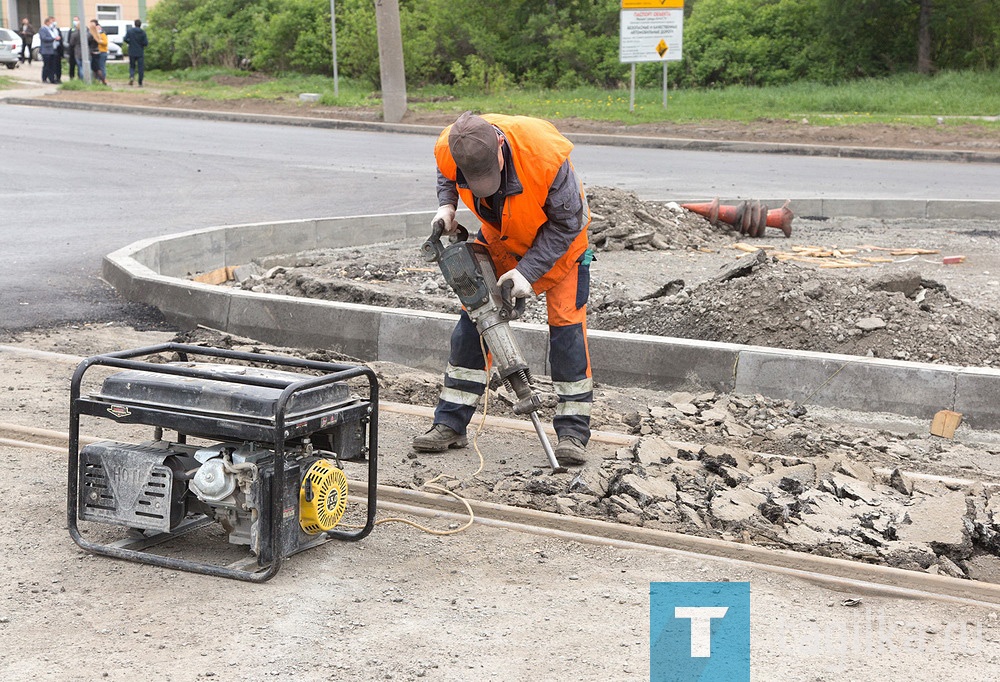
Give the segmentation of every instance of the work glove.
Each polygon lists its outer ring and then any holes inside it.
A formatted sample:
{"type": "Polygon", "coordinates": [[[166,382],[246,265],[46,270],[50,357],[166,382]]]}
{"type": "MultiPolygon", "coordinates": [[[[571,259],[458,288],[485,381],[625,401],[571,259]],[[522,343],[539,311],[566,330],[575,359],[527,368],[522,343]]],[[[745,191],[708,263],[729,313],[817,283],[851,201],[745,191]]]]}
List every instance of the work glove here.
{"type": "Polygon", "coordinates": [[[508,281],[512,283],[511,295],[515,298],[526,298],[534,295],[532,287],[526,278],[515,268],[503,274],[497,281],[498,285],[502,287],[503,284],[508,281]]]}
{"type": "Polygon", "coordinates": [[[432,230],[434,225],[439,220],[444,221],[444,227],[443,234],[447,236],[453,235],[457,233],[458,225],[455,219],[456,215],[456,208],[450,204],[446,204],[439,207],[432,221],[432,230]]]}

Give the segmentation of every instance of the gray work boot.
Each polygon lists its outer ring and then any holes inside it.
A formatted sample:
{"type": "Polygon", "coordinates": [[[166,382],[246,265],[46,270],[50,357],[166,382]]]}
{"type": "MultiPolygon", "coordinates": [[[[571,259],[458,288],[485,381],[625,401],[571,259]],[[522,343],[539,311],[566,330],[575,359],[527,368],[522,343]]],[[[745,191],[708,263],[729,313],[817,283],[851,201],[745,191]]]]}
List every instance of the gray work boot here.
{"type": "Polygon", "coordinates": [[[413,438],[412,447],[415,451],[424,452],[438,452],[453,448],[459,448],[467,446],[468,442],[466,436],[458,433],[449,427],[442,424],[435,424],[425,433],[413,438]]]}
{"type": "Polygon", "coordinates": [[[586,446],[577,438],[570,436],[561,436],[554,450],[555,457],[560,465],[565,466],[577,466],[585,464],[586,460],[586,446]]]}

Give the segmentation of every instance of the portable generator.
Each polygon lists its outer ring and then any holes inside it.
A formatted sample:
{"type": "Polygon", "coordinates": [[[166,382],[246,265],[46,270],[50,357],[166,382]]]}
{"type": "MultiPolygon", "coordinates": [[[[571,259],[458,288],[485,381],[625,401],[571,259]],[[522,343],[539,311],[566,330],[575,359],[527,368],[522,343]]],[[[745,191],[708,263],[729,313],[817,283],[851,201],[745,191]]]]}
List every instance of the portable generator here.
{"type": "Polygon", "coordinates": [[[358,540],[370,534],[375,521],[378,453],[378,387],[374,373],[367,367],[172,343],[90,357],[77,366],[71,385],[67,511],[70,536],[80,547],[93,553],[165,567],[262,583],[277,574],[284,558],[332,539],[358,540]],[[239,561],[222,564],[152,553],[148,548],[216,522],[226,533],[229,544],[247,546],[250,555],[239,561]],[[152,439],[137,443],[103,440],[80,446],[81,415],[153,427],[152,439]],[[352,530],[336,529],[347,509],[347,479],[341,463],[368,459],[366,521],[352,530]],[[85,540],[77,524],[80,520],[126,527],[129,537],[111,542],[85,540]],[[367,379],[367,397],[359,397],[348,383],[351,379],[367,379]],[[85,375],[96,389],[82,396],[85,375]],[[101,370],[96,381],[87,373],[102,366],[116,371],[101,370]],[[175,438],[165,439],[164,432],[176,432],[175,438]]]}

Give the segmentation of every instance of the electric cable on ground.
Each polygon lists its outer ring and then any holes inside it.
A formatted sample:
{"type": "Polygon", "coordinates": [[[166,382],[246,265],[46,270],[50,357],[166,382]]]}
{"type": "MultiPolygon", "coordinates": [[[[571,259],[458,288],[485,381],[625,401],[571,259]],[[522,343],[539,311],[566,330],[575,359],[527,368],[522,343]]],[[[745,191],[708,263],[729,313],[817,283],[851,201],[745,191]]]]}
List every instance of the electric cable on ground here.
{"type": "MultiPolygon", "coordinates": [[[[467,500],[454,492],[436,483],[447,475],[443,472],[422,484],[419,488],[425,488],[441,494],[448,495],[461,503],[465,508],[469,517],[467,521],[459,527],[442,530],[432,528],[402,517],[388,517],[376,520],[373,525],[379,525],[392,522],[402,523],[433,535],[444,536],[456,534],[465,531],[475,522],[475,513],[467,500]]],[[[478,445],[478,438],[484,427],[488,413],[489,399],[489,379],[492,367],[492,360],[485,346],[484,340],[480,336],[480,343],[485,363],[487,382],[484,392],[484,400],[482,414],[472,439],[473,446],[479,458],[479,465],[476,471],[468,477],[471,479],[478,475],[485,467],[485,459],[478,445]]],[[[363,526],[343,525],[342,528],[359,528],[363,526]]]]}

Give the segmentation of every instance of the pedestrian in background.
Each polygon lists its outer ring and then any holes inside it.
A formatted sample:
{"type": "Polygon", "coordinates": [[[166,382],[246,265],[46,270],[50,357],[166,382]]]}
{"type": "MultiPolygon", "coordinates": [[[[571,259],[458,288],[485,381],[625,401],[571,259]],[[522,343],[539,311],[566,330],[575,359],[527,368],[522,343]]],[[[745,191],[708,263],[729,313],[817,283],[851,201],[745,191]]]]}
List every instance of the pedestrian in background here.
{"type": "Polygon", "coordinates": [[[30,66],[32,62],[32,50],[31,46],[32,40],[35,34],[35,29],[29,22],[27,18],[22,18],[19,33],[22,40],[22,45],[20,57],[21,64],[25,61],[25,51],[27,51],[27,60],[30,66]]]}
{"type": "Polygon", "coordinates": [[[57,20],[53,17],[49,27],[50,31],[53,36],[54,42],[55,59],[53,61],[53,72],[52,74],[54,83],[61,83],[62,69],[62,64],[65,54],[65,47],[63,43],[62,34],[61,30],[58,25],[57,20]]]}
{"type": "Polygon", "coordinates": [[[59,82],[57,79],[57,71],[58,61],[57,48],[60,41],[61,43],[61,35],[57,29],[52,29],[53,17],[49,16],[44,21],[43,26],[39,29],[40,45],[40,52],[43,62],[42,77],[42,81],[55,84],[59,82]]]}
{"type": "Polygon", "coordinates": [[[144,50],[148,43],[148,38],[146,33],[141,27],[142,23],[140,19],[135,19],[134,26],[128,29],[123,40],[128,45],[129,67],[129,86],[133,85],[137,74],[139,87],[143,87],[144,71],[144,50]]]}
{"type": "Polygon", "coordinates": [[[88,44],[90,49],[91,69],[95,76],[102,84],[107,85],[106,76],[106,62],[108,50],[108,38],[99,23],[96,19],[92,19],[89,23],[89,31],[88,44]]]}
{"type": "Polygon", "coordinates": [[[73,79],[78,70],[82,71],[80,43],[79,17],[74,16],[72,23],[67,36],[67,44],[69,68],[68,75],[69,79],[73,79]]]}

